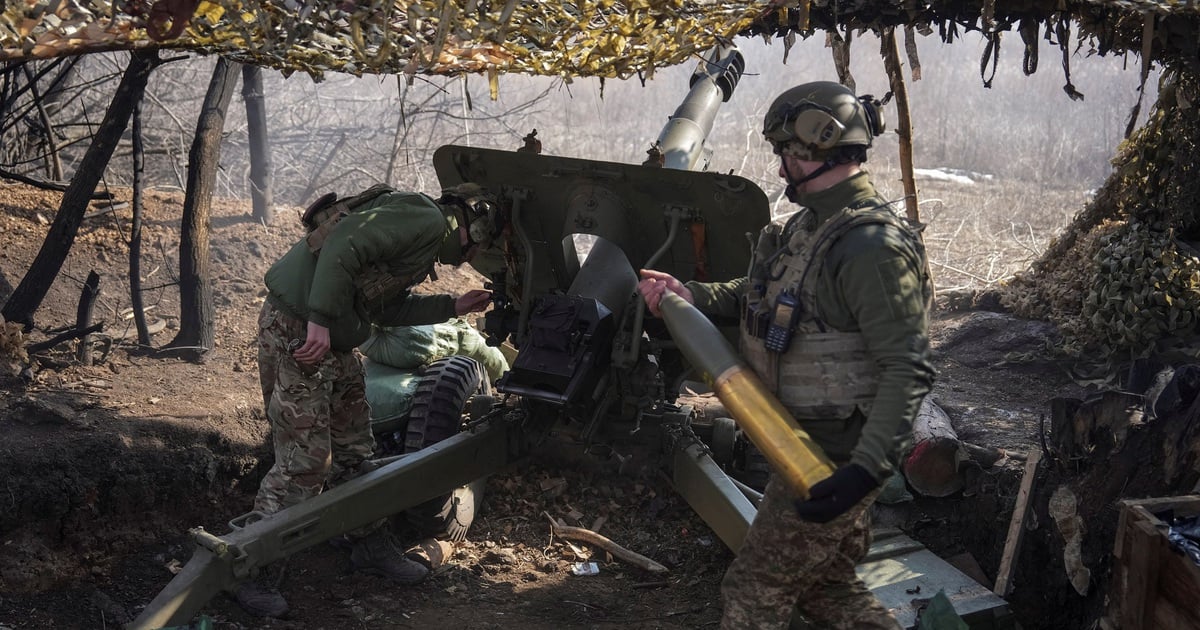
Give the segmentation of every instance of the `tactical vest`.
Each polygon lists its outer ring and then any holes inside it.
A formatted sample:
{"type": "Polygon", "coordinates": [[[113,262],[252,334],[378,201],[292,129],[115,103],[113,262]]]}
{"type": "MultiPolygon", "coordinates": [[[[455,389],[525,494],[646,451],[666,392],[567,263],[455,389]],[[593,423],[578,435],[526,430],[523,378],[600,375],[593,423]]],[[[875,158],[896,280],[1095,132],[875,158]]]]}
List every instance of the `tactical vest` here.
{"type": "MultiPolygon", "coordinates": [[[[325,241],[342,219],[361,208],[381,195],[395,191],[385,184],[377,184],[354,196],[339,200],[336,193],[326,193],[310,205],[300,219],[308,231],[306,241],[311,252],[318,257],[325,241]]],[[[355,287],[369,307],[380,306],[386,301],[404,294],[413,286],[420,283],[428,273],[416,276],[393,273],[383,265],[373,264],[364,269],[355,280],[355,287]]]]}
{"type": "MultiPolygon", "coordinates": [[[[893,225],[912,238],[917,251],[923,255],[923,246],[916,231],[893,212],[885,200],[875,198],[844,208],[813,230],[811,212],[803,209],[787,218],[774,221],[762,230],[754,255],[754,266],[749,278],[750,287],[743,297],[741,336],[740,343],[743,357],[789,410],[798,418],[824,420],[847,419],[857,410],[868,415],[878,389],[879,373],[861,333],[829,330],[823,321],[816,300],[817,285],[831,246],[852,229],[867,224],[893,225]],[[765,330],[778,296],[785,289],[798,298],[801,314],[788,350],[783,353],[770,352],[765,346],[765,330]]],[[[932,286],[927,268],[922,270],[924,296],[927,302],[932,299],[932,286]]]]}

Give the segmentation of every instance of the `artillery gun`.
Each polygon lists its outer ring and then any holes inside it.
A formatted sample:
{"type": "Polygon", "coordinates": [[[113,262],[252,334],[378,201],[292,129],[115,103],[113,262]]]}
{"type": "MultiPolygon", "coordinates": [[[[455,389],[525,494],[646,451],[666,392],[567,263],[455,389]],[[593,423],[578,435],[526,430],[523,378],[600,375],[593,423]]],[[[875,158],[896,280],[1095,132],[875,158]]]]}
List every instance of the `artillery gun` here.
{"type": "MultiPolygon", "coordinates": [[[[489,280],[495,306],[482,320],[490,344],[511,343],[518,351],[509,371],[495,382],[495,395],[476,395],[468,413],[422,413],[408,419],[406,454],[371,462],[370,471],[302,503],[269,516],[251,512],[230,521],[232,531],[219,537],[196,527],[190,532],[196,544],[192,558],[129,627],[139,630],[186,623],[214,596],[255,575],[261,567],[347,532],[460,489],[539,449],[551,434],[581,444],[640,444],[659,454],[679,492],[728,547],[737,550],[755,514],[754,491],[726,473],[747,445],[733,419],[705,419],[677,396],[683,383],[698,374],[688,359],[705,358],[707,347],[727,344],[715,329],[691,328],[699,338],[679,335],[672,339],[662,321],[645,317],[644,303],[636,292],[637,268],[656,268],[685,280],[722,281],[746,275],[751,253],[750,239],[771,219],[766,195],[753,183],[738,176],[706,172],[710,150],[704,145],[720,105],[731,97],[745,66],[737,48],[721,46],[700,63],[691,78],[689,92],[664,127],[645,164],[628,164],[541,155],[531,134],[522,150],[512,151],[447,145],[436,150],[433,163],[443,189],[468,181],[481,185],[496,201],[501,237],[470,263],[489,280]],[[439,440],[448,418],[458,432],[439,440]]],[[[450,378],[457,406],[480,378],[460,356],[437,369],[437,378],[450,378]]]]}
{"type": "Polygon", "coordinates": [[[483,328],[491,343],[509,342],[519,350],[510,370],[495,383],[498,396],[471,406],[476,411],[457,434],[427,446],[425,422],[409,423],[409,443],[421,450],[374,462],[373,470],[305,502],[269,516],[252,513],[231,520],[232,532],[218,536],[197,527],[190,532],[197,545],[191,559],[129,627],[142,629],[187,623],[209,599],[255,574],[259,568],[341,534],[448,493],[531,453],[552,430],[586,444],[632,439],[661,448],[685,497],[726,543],[735,549],[754,514],[754,506],[713,460],[702,436],[732,450],[735,436],[732,421],[715,441],[710,428],[698,437],[691,408],[673,403],[688,368],[659,322],[645,317],[644,305],[636,294],[637,268],[654,267],[687,279],[725,280],[745,274],[751,251],[744,234],[755,233],[770,219],[766,195],[748,179],[705,172],[711,150],[704,146],[719,106],[730,98],[745,66],[739,50],[723,46],[699,64],[691,78],[689,93],[665,126],[646,164],[625,164],[543,155],[537,152],[445,146],[435,152],[434,165],[443,189],[467,181],[479,184],[497,199],[504,238],[471,261],[491,282],[495,308],[485,316],[483,328]]]}

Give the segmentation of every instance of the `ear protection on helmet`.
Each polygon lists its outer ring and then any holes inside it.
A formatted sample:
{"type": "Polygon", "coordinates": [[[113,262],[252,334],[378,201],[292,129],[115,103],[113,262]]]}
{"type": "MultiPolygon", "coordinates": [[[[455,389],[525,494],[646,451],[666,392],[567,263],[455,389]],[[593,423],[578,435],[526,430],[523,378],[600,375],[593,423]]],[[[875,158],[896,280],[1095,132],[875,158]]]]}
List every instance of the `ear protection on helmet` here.
{"type": "Polygon", "coordinates": [[[778,154],[787,154],[811,160],[822,161],[837,156],[843,147],[871,147],[873,138],[884,132],[885,125],[882,108],[890,98],[890,94],[884,97],[882,102],[871,95],[855,96],[851,90],[835,82],[819,81],[797,86],[781,94],[769,108],[764,118],[763,134],[778,154]]]}
{"type": "Polygon", "coordinates": [[[829,108],[809,101],[805,101],[797,104],[783,114],[783,128],[791,131],[792,139],[805,145],[811,150],[825,150],[835,147],[846,129],[845,125],[837,119],[829,108]]]}
{"type": "Polygon", "coordinates": [[[888,92],[882,101],[869,94],[857,97],[862,107],[869,131],[872,137],[880,136],[886,129],[886,122],[883,115],[883,106],[892,98],[892,93],[888,92]]]}
{"type": "MultiPolygon", "coordinates": [[[[810,101],[801,101],[784,112],[778,128],[768,131],[765,135],[776,142],[797,141],[805,145],[809,150],[822,151],[830,149],[838,145],[846,130],[845,124],[838,120],[830,108],[810,101]]],[[[871,95],[863,95],[858,98],[870,137],[880,136],[885,130],[886,125],[882,110],[883,103],[871,95]]]]}
{"type": "Polygon", "coordinates": [[[499,232],[499,216],[497,204],[485,199],[476,201],[466,209],[471,216],[468,231],[471,242],[479,244],[483,248],[487,248],[499,232]]]}
{"type": "Polygon", "coordinates": [[[502,228],[502,218],[498,204],[493,199],[480,185],[468,182],[443,191],[442,197],[437,202],[455,206],[461,214],[462,223],[467,229],[470,242],[484,248],[489,247],[502,228]]]}

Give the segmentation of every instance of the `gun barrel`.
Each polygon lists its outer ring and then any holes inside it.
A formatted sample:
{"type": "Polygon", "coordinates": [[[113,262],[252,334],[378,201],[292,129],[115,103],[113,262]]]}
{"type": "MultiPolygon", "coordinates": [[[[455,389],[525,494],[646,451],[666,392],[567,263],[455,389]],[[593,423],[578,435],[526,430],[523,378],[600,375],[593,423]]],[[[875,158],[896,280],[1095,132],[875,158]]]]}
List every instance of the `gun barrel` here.
{"type": "Polygon", "coordinates": [[[704,170],[708,162],[705,152],[705,141],[711,131],[719,105],[730,98],[744,70],[745,62],[741,53],[735,46],[722,46],[713,50],[707,59],[701,61],[691,78],[689,94],[675,111],[662,131],[657,142],[664,156],[664,167],[683,170],[704,170]]]}
{"type": "Polygon", "coordinates": [[[744,364],[714,325],[696,308],[674,293],[666,292],[660,303],[660,310],[673,339],[685,357],[715,391],[718,397],[750,439],[788,483],[802,495],[807,497],[809,488],[832,474],[834,466],[819,447],[748,366],[744,364]]]}

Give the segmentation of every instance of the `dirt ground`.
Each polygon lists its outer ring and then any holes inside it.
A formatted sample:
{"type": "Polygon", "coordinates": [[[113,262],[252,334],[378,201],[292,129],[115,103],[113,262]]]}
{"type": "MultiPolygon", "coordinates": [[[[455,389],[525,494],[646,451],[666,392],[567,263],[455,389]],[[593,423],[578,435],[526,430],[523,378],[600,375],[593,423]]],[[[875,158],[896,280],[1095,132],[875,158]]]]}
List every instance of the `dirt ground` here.
{"type": "MultiPolygon", "coordinates": [[[[281,209],[272,226],[250,220],[248,202],[217,201],[213,210],[211,247],[216,305],[216,348],[202,364],[156,355],[135,346],[127,283],[130,209],[90,213],[60,274],[35,317],[37,327],[26,341],[39,342],[73,324],[83,279],[94,269],[101,277],[101,296],[94,318],[105,323],[89,367],[78,364],[71,341],[36,355],[25,373],[0,375],[0,629],[118,627],[135,616],[190,557],[189,526],[224,533],[227,520],[249,509],[256,484],[270,464],[268,429],[261,406],[254,352],[255,320],[263,299],[262,273],[300,234],[295,208],[281,209]]],[[[419,586],[403,589],[351,572],[344,553],[323,544],[292,559],[283,589],[293,607],[286,620],[256,620],[223,596],[203,609],[219,628],[715,628],[720,614],[718,584],[732,554],[673,490],[654,461],[620,470],[609,460],[541,456],[521,463],[490,477],[483,507],[467,541],[457,545],[450,561],[419,586]],[[544,514],[567,517],[671,568],[666,577],[653,576],[589,549],[551,536],[544,514]],[[574,576],[571,564],[590,559],[599,562],[599,575],[574,576]]],[[[1051,397],[1079,392],[1058,365],[1036,358],[1054,332],[1048,326],[982,310],[942,309],[937,313],[933,337],[941,376],[934,394],[965,441],[1023,452],[1037,447],[1040,420],[1051,397]]],[[[971,476],[966,491],[943,500],[921,499],[889,512],[889,520],[942,556],[971,554],[989,579],[995,576],[1020,473],[1020,461],[1009,459],[971,476]]],[[[149,320],[164,327],[152,337],[155,348],[170,343],[178,327],[177,250],[181,195],[151,191],[147,194],[142,270],[149,320]]],[[[61,195],[0,182],[0,303],[8,297],[36,256],[61,195]]],[[[443,268],[433,290],[456,292],[479,286],[480,278],[466,271],[443,268]]],[[[1040,611],[1013,605],[1025,628],[1043,627],[1040,611]]],[[[1039,582],[1018,572],[1018,600],[1039,582]]]]}

